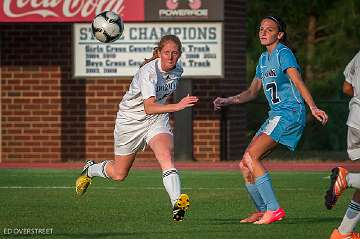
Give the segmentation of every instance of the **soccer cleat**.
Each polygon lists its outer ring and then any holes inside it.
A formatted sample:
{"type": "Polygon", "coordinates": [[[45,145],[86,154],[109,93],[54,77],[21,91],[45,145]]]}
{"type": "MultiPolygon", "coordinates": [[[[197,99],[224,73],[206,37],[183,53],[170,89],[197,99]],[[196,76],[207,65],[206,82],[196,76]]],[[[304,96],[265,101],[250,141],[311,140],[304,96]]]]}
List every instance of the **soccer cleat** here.
{"type": "Polygon", "coordinates": [[[330,237],[330,239],[360,239],[360,234],[358,233],[353,232],[348,234],[346,234],[344,235],[339,232],[338,229],[334,229],[330,237]]]}
{"type": "Polygon", "coordinates": [[[181,194],[175,203],[174,207],[173,208],[173,220],[176,221],[183,221],[184,215],[185,215],[185,211],[189,208],[190,204],[189,196],[186,194],[181,194]]]}
{"type": "Polygon", "coordinates": [[[330,177],[331,180],[329,188],[326,193],[325,198],[325,204],[326,208],[330,210],[336,203],[338,199],[348,186],[347,184],[346,177],[348,175],[348,171],[345,168],[341,167],[337,167],[332,169],[332,173],[330,177]]]}
{"type": "Polygon", "coordinates": [[[92,179],[87,174],[88,169],[91,165],[95,164],[95,161],[89,161],[91,160],[87,161],[80,175],[76,180],[76,192],[77,196],[82,196],[86,191],[88,187],[91,183],[92,179]]]}
{"type": "Polygon", "coordinates": [[[259,211],[251,213],[248,217],[241,220],[240,219],[240,223],[253,223],[261,219],[264,214],[263,212],[257,212],[259,211]]]}
{"type": "Polygon", "coordinates": [[[281,221],[286,215],[285,211],[281,208],[278,209],[274,211],[269,210],[265,212],[261,219],[257,221],[254,222],[254,224],[270,224],[277,221],[281,221]]]}

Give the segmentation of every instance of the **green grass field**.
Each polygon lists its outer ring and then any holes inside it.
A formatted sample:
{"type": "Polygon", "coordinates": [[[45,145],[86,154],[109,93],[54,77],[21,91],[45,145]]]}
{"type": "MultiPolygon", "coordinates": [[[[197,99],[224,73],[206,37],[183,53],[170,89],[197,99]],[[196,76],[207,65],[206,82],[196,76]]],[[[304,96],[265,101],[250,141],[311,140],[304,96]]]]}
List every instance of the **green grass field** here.
{"type": "Polygon", "coordinates": [[[268,225],[239,224],[239,219],[252,211],[252,206],[244,189],[242,179],[239,173],[234,171],[181,171],[183,191],[189,194],[191,199],[191,206],[183,222],[177,223],[172,221],[170,204],[167,194],[163,188],[160,171],[156,170],[142,171],[144,170],[133,170],[126,181],[122,183],[112,182],[104,179],[96,178],[86,194],[80,199],[74,197],[73,185],[78,172],[73,170],[3,169],[0,172],[0,238],[118,238],[196,238],[217,238],[289,238],[293,239],[328,238],[333,228],[339,225],[351,196],[352,190],[347,190],[334,209],[328,212],[323,205],[323,196],[329,182],[328,172],[275,172],[271,174],[276,193],[282,206],[286,211],[288,215],[283,221],[268,225]],[[52,228],[52,235],[29,235],[25,236],[8,234],[8,230],[17,228],[52,228]]]}

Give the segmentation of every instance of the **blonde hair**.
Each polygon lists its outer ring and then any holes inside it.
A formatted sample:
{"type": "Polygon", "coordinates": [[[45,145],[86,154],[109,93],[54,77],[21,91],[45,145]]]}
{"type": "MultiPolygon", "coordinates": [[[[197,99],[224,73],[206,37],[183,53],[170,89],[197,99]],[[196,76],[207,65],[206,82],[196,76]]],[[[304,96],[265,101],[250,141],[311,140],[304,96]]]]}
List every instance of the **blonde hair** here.
{"type": "Polygon", "coordinates": [[[180,39],[175,35],[163,35],[160,40],[157,44],[157,45],[153,50],[153,54],[151,58],[145,58],[143,63],[140,66],[140,68],[146,64],[160,57],[159,53],[168,41],[170,41],[174,42],[177,46],[179,52],[181,53],[182,51],[182,45],[180,39]]]}

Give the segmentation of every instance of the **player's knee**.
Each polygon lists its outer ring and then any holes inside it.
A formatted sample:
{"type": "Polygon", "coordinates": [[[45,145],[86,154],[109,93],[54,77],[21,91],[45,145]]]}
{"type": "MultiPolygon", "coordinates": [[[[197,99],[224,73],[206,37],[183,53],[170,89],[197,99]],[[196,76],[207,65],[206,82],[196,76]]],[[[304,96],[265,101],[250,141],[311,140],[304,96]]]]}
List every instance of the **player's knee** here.
{"type": "Polygon", "coordinates": [[[248,151],[247,150],[244,154],[242,159],[241,162],[243,162],[243,163],[250,172],[253,172],[253,159],[248,151]]]}
{"type": "Polygon", "coordinates": [[[118,173],[113,175],[112,174],[111,179],[112,179],[116,181],[120,181],[119,182],[123,181],[127,178],[128,174],[122,174],[118,173]]]}
{"type": "Polygon", "coordinates": [[[159,155],[162,159],[167,160],[171,160],[173,154],[172,151],[168,150],[170,151],[165,151],[163,152],[159,155]]]}
{"type": "Polygon", "coordinates": [[[166,164],[167,162],[171,162],[172,160],[172,153],[169,151],[165,152],[163,152],[159,154],[155,155],[157,156],[157,159],[160,164],[161,165],[165,163],[166,164]]]}
{"type": "Polygon", "coordinates": [[[239,166],[240,170],[240,171],[245,172],[243,171],[248,171],[248,169],[244,162],[242,161],[244,160],[241,160],[238,166],[239,166]]]}

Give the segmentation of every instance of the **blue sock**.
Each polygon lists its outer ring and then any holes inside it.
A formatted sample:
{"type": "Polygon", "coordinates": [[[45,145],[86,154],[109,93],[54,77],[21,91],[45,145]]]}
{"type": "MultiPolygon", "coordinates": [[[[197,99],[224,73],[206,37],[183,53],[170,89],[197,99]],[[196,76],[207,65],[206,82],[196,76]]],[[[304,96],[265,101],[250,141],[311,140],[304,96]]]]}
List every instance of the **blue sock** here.
{"type": "Polygon", "coordinates": [[[278,202],[276,198],[273,190],[272,187],[271,179],[269,173],[265,173],[265,174],[261,176],[256,178],[255,183],[256,186],[258,191],[260,194],[266,206],[267,210],[276,210],[280,207],[278,202]]]}
{"type": "Polygon", "coordinates": [[[261,212],[265,212],[266,210],[266,206],[255,184],[246,183],[245,185],[248,192],[253,202],[254,203],[257,210],[257,211],[261,212]]]}

